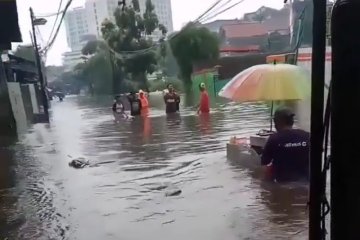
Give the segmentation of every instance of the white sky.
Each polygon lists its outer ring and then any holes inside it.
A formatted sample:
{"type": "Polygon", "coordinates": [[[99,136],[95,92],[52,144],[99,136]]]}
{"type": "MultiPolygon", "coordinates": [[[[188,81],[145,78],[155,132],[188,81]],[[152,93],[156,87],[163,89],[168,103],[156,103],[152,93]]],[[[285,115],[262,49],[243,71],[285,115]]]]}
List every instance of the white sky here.
{"type": "MultiPolygon", "coordinates": [[[[19,22],[24,43],[30,43],[30,34],[29,32],[31,28],[30,22],[29,9],[30,5],[34,9],[35,15],[47,14],[57,12],[58,6],[61,0],[17,0],[17,4],[19,17],[19,22]]],[[[199,16],[215,2],[215,0],[171,0],[172,4],[173,21],[175,30],[179,30],[186,22],[196,19],[199,16]]],[[[284,0],[245,0],[245,1],[232,9],[218,16],[214,19],[222,19],[241,18],[244,13],[254,11],[262,6],[266,6],[280,9],[283,5],[284,0]]],[[[48,54],[47,65],[61,65],[61,54],[68,50],[66,38],[65,28],[63,24],[55,42],[48,54]]],[[[40,31],[43,39],[44,46],[48,40],[55,18],[53,17],[48,19],[48,23],[44,26],[39,26],[40,31]]],[[[84,5],[85,0],[74,0],[70,8],[70,9],[76,7],[84,5]]],[[[63,7],[67,1],[68,0],[63,0],[63,7]]],[[[235,4],[238,0],[231,1],[235,4]]],[[[132,0],[125,0],[130,2],[132,0]]],[[[40,43],[42,42],[40,38],[40,43]]]]}

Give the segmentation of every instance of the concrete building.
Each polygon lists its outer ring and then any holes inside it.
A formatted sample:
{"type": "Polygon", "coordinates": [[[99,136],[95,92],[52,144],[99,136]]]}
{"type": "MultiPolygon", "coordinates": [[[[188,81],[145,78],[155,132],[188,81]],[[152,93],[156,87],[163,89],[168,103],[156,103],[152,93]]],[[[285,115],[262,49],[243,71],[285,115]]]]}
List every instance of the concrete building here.
{"type": "MultiPolygon", "coordinates": [[[[86,0],[84,7],[79,7],[72,10],[67,13],[65,19],[65,23],[68,46],[73,50],[78,50],[84,46],[81,41],[81,37],[86,34],[90,34],[94,35],[98,38],[102,38],[101,27],[104,20],[107,19],[114,21],[114,13],[119,4],[117,0],[86,0]]],[[[155,12],[158,16],[159,22],[167,28],[169,33],[173,31],[173,24],[172,15],[171,0],[152,0],[152,2],[155,7],[155,12]]],[[[139,0],[141,15],[146,11],[146,0],[139,0]]],[[[162,34],[157,30],[152,36],[154,40],[158,40],[162,34]]]]}
{"type": "MultiPolygon", "coordinates": [[[[22,42],[21,34],[18,22],[18,17],[17,6],[16,1],[0,1],[0,51],[7,50],[11,49],[11,42],[22,42]]],[[[3,62],[2,54],[1,53],[0,62],[0,136],[12,136],[16,135],[16,124],[9,96],[10,95],[8,90],[7,81],[7,77],[5,73],[3,62]]],[[[1,138],[0,142],[2,142],[1,138]]]]}
{"type": "MultiPolygon", "coordinates": [[[[118,5],[119,0],[86,0],[85,7],[89,29],[89,33],[96,35],[99,39],[102,36],[101,31],[101,25],[104,20],[107,19],[114,21],[114,13],[118,5]]],[[[155,12],[157,15],[160,23],[164,25],[168,29],[168,33],[173,31],[173,25],[171,4],[171,0],[151,0],[155,7],[155,12]]],[[[146,5],[146,0],[139,0],[141,14],[145,13],[146,5]]],[[[152,36],[155,40],[160,39],[161,33],[157,31],[152,36]]]]}
{"type": "MultiPolygon", "coordinates": [[[[155,8],[155,13],[156,13],[158,17],[159,23],[164,25],[167,29],[169,33],[173,32],[173,26],[172,13],[171,0],[152,0],[152,2],[155,8]]],[[[139,0],[140,8],[142,15],[145,11],[146,7],[146,0],[139,0]]],[[[161,33],[156,33],[159,34],[161,33]]]]}
{"type": "Polygon", "coordinates": [[[217,20],[210,22],[202,24],[199,24],[200,27],[204,27],[208,29],[210,31],[215,33],[219,33],[222,26],[223,27],[225,25],[229,25],[238,24],[242,22],[238,19],[226,19],[224,20],[217,20]]]}
{"type": "Polygon", "coordinates": [[[102,34],[101,33],[101,26],[102,22],[106,19],[114,20],[114,13],[118,5],[118,1],[116,0],[86,0],[85,5],[89,30],[90,33],[95,35],[99,38],[101,38],[102,34]]]}
{"type": "Polygon", "coordinates": [[[78,64],[83,62],[84,61],[82,58],[82,54],[81,50],[76,50],[72,51],[66,52],[62,54],[62,61],[63,63],[64,71],[72,71],[73,67],[74,67],[78,64]]]}
{"type": "Polygon", "coordinates": [[[246,23],[227,25],[222,26],[220,29],[219,35],[222,42],[221,47],[223,49],[229,49],[225,52],[230,52],[230,50],[243,50],[244,53],[248,54],[247,50],[252,51],[264,51],[265,45],[267,44],[268,34],[267,30],[263,24],[254,22],[255,23],[246,23]]]}
{"type": "MultiPolygon", "coordinates": [[[[65,23],[68,47],[72,50],[63,54],[63,64],[66,71],[69,70],[77,64],[82,62],[81,54],[81,50],[89,40],[98,39],[102,39],[101,26],[104,20],[108,19],[115,22],[114,13],[118,6],[118,0],[86,0],[84,7],[75,8],[67,13],[65,19],[65,23]]],[[[171,0],[151,0],[155,7],[155,12],[157,15],[160,23],[164,25],[168,30],[168,32],[172,32],[173,30],[172,11],[171,6],[171,0]]],[[[146,0],[139,0],[140,10],[142,16],[146,9],[146,0]]],[[[155,41],[159,40],[161,36],[161,32],[156,30],[150,37],[155,41]]]]}
{"type": "Polygon", "coordinates": [[[87,34],[89,34],[89,26],[87,13],[86,9],[82,7],[78,7],[70,11],[68,11],[65,17],[65,24],[67,39],[68,46],[74,51],[81,49],[83,46],[83,36],[87,34]]]}

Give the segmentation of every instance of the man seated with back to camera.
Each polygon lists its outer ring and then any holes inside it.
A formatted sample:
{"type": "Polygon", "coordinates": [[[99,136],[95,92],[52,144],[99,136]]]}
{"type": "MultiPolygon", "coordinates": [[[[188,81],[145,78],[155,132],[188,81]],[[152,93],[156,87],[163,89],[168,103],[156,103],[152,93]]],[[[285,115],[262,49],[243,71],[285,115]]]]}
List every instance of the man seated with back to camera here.
{"type": "Polygon", "coordinates": [[[131,91],[127,98],[130,104],[130,112],[131,116],[136,116],[140,115],[142,107],[141,104],[141,102],[137,95],[134,91],[131,91]]]}
{"type": "Polygon", "coordinates": [[[263,151],[261,158],[261,165],[271,165],[271,180],[278,182],[284,182],[307,181],[309,180],[309,162],[310,140],[310,134],[302,129],[293,129],[295,114],[288,108],[280,108],[275,111],[274,117],[274,121],[276,132],[269,137],[263,151]]]}

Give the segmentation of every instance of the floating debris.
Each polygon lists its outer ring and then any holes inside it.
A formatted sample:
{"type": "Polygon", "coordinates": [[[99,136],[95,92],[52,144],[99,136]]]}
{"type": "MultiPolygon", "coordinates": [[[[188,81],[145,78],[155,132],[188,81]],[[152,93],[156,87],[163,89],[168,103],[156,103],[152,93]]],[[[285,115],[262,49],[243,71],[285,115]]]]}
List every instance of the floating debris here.
{"type": "Polygon", "coordinates": [[[169,187],[165,185],[160,185],[160,186],[149,188],[149,190],[156,191],[160,191],[165,189],[169,187]]]}
{"type": "Polygon", "coordinates": [[[170,224],[175,222],[175,220],[170,220],[172,221],[168,221],[161,224],[164,225],[170,224]]]}
{"type": "Polygon", "coordinates": [[[165,196],[168,197],[177,196],[181,194],[182,192],[182,190],[178,189],[174,189],[176,190],[173,190],[166,192],[165,196]]]}
{"type": "Polygon", "coordinates": [[[78,159],[73,159],[70,163],[69,161],[69,166],[72,167],[79,169],[89,165],[89,161],[87,160],[86,162],[85,158],[76,158],[78,159]]]}

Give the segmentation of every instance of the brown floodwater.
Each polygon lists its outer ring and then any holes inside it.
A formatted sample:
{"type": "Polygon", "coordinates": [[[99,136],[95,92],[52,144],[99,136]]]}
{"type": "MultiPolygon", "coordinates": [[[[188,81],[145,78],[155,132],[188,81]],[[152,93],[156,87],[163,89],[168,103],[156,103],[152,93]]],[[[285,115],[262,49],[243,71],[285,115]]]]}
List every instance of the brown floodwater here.
{"type": "Polygon", "coordinates": [[[52,101],[51,124],[36,124],[26,133],[20,135],[18,140],[7,147],[4,143],[0,148],[0,239],[33,239],[110,240],[114,239],[135,240],[149,239],[160,240],[214,240],[223,239],[230,240],[257,239],[261,240],[286,239],[306,239],[308,222],[306,209],[307,187],[295,185],[280,186],[263,182],[254,169],[245,169],[240,163],[226,159],[226,144],[232,135],[247,136],[269,126],[268,109],[263,105],[215,104],[210,116],[197,116],[192,108],[183,107],[180,115],[166,116],[161,101],[153,100],[150,117],[115,123],[110,109],[111,98],[95,99],[83,97],[68,97],[62,102],[52,101]],[[90,161],[90,166],[83,169],[71,169],[67,163],[76,157],[83,157],[90,161]],[[182,190],[181,194],[174,196],[166,196],[176,190],[182,190]]]}

